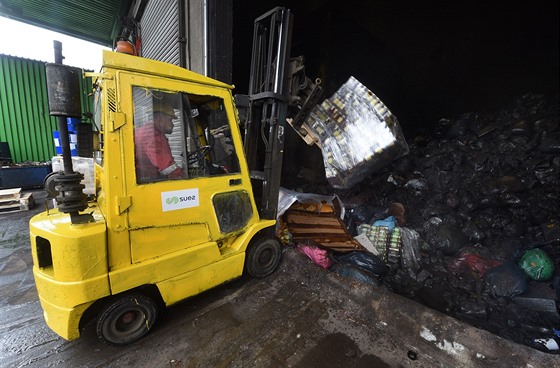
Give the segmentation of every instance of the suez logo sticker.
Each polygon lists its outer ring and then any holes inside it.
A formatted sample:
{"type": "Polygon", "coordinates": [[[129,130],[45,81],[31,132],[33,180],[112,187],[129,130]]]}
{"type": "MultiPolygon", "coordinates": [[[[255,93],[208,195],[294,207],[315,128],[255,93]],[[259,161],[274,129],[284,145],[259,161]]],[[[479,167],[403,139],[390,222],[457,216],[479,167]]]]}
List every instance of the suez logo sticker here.
{"type": "Polygon", "coordinates": [[[196,189],[191,189],[175,191],[163,192],[161,193],[162,203],[162,208],[163,212],[195,207],[199,206],[199,193],[198,188],[194,188],[196,189]]]}

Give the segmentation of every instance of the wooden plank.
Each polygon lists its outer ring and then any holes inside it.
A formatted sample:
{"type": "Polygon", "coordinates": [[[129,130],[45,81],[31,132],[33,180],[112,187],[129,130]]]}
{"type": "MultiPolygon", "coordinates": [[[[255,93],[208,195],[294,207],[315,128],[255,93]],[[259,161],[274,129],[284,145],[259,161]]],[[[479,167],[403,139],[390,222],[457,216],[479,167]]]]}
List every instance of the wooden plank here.
{"type": "Polygon", "coordinates": [[[0,190],[0,200],[15,199],[19,199],[21,195],[21,188],[13,188],[9,189],[6,189],[0,190]]]}
{"type": "Polygon", "coordinates": [[[13,203],[15,204],[8,205],[4,205],[0,206],[0,211],[10,211],[8,210],[18,209],[19,211],[19,203],[13,203]]]}
{"type": "Polygon", "coordinates": [[[0,202],[0,213],[9,213],[13,212],[26,211],[32,209],[34,205],[34,201],[32,193],[26,193],[18,200],[11,200],[9,201],[5,200],[0,202]]]}
{"type": "Polygon", "coordinates": [[[288,215],[294,216],[313,217],[318,217],[331,218],[335,213],[331,211],[330,212],[308,211],[304,209],[297,209],[291,208],[286,211],[287,216],[288,215]]]}
{"type": "Polygon", "coordinates": [[[296,237],[292,237],[292,240],[301,242],[310,241],[321,245],[326,244],[340,243],[357,244],[357,243],[345,238],[341,237],[324,237],[320,238],[311,236],[309,237],[302,237],[294,236],[296,237]]]}
{"type": "Polygon", "coordinates": [[[340,233],[345,232],[339,228],[341,227],[325,226],[302,226],[298,224],[292,224],[288,227],[294,232],[302,233],[309,232],[317,232],[317,228],[318,229],[322,232],[327,233],[340,233]]]}
{"type": "Polygon", "coordinates": [[[34,207],[34,201],[33,194],[31,193],[24,193],[20,199],[20,209],[24,210],[28,210],[34,207]]]}
{"type": "Polygon", "coordinates": [[[20,201],[18,200],[3,200],[1,201],[0,202],[0,208],[9,208],[14,206],[18,206],[20,205],[20,201]]]}
{"type": "Polygon", "coordinates": [[[358,242],[353,239],[347,231],[346,226],[334,212],[327,213],[323,213],[290,208],[284,215],[285,224],[292,236],[292,240],[297,241],[309,241],[335,251],[340,252],[346,252],[356,250],[366,250],[358,242]]]}
{"type": "Polygon", "coordinates": [[[290,224],[313,225],[321,225],[340,226],[340,219],[333,213],[322,213],[308,212],[296,210],[288,210],[285,215],[285,219],[286,223],[290,224]]]}
{"type": "Polygon", "coordinates": [[[21,192],[21,188],[12,188],[8,189],[4,189],[0,190],[0,196],[8,196],[19,195],[21,192]]]}
{"type": "Polygon", "coordinates": [[[298,222],[286,222],[287,226],[291,226],[291,227],[304,229],[307,228],[315,228],[319,227],[327,229],[337,229],[341,228],[341,226],[340,222],[336,221],[326,223],[318,221],[316,222],[308,222],[304,223],[298,222]]]}
{"type": "Polygon", "coordinates": [[[297,241],[311,241],[319,244],[336,243],[350,243],[354,244],[355,242],[347,238],[339,236],[340,237],[328,237],[306,236],[292,236],[292,240],[297,241]]]}
{"type": "Polygon", "coordinates": [[[322,245],[325,247],[338,252],[346,252],[358,250],[365,250],[358,246],[353,244],[346,244],[342,243],[344,244],[332,244],[322,245]]]}
{"type": "Polygon", "coordinates": [[[340,238],[336,239],[337,238],[292,238],[293,240],[300,241],[311,241],[318,244],[325,246],[325,247],[332,246],[336,245],[341,246],[345,244],[350,247],[355,248],[359,247],[359,244],[357,242],[340,238]]]}
{"type": "Polygon", "coordinates": [[[305,225],[314,226],[326,226],[337,227],[341,225],[336,218],[325,219],[323,218],[296,217],[288,216],[286,222],[289,224],[305,225]]]}
{"type": "Polygon", "coordinates": [[[0,213],[16,212],[21,211],[19,203],[18,204],[14,204],[9,206],[0,206],[0,213]]]}

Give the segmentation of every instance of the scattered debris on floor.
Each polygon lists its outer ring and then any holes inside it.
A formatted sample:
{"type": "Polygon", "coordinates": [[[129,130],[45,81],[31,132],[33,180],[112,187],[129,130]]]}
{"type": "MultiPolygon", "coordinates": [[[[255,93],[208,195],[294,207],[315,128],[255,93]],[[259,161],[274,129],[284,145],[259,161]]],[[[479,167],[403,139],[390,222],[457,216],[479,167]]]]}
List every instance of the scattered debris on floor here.
{"type": "Polygon", "coordinates": [[[22,193],[22,188],[15,188],[13,189],[6,189],[0,190],[0,213],[14,212],[19,211],[26,211],[34,207],[33,193],[22,193]]]}
{"type": "MultiPolygon", "coordinates": [[[[292,244],[321,267],[378,287],[384,287],[477,327],[539,350],[557,354],[560,330],[559,298],[560,294],[560,141],[558,99],[547,100],[541,95],[526,94],[496,113],[467,113],[456,119],[442,119],[433,132],[416,137],[409,146],[409,154],[387,165],[352,188],[334,190],[345,206],[344,221],[349,238],[361,245],[355,249],[333,249],[311,237],[298,236],[308,217],[320,219],[321,211],[313,215],[294,217],[291,208],[283,213],[283,241],[292,244]]],[[[309,202],[299,197],[293,206],[299,215],[309,202]]]]}

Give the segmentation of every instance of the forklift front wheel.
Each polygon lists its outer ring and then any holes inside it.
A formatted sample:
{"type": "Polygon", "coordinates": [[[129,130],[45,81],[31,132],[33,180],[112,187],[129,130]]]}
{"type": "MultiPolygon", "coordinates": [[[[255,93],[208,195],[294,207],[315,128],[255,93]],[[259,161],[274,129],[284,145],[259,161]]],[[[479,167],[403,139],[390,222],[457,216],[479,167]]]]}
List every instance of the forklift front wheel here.
{"type": "Polygon", "coordinates": [[[282,249],[280,244],[276,238],[268,237],[257,239],[252,245],[251,243],[246,254],[246,258],[245,265],[247,273],[251,276],[257,278],[261,278],[269,275],[275,271],[281,260],[282,253],[282,249]]]}
{"type": "Polygon", "coordinates": [[[97,321],[97,335],[102,340],[115,345],[125,345],[136,341],[143,337],[152,327],[157,318],[158,312],[158,306],[153,300],[142,294],[129,294],[118,297],[107,304],[100,314],[97,321]]]}

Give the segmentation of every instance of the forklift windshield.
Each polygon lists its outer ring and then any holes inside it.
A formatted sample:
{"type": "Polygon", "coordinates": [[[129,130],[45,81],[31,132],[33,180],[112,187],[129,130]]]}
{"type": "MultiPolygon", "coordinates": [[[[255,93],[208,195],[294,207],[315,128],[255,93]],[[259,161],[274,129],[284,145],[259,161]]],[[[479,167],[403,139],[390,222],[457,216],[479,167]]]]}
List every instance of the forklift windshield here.
{"type": "Polygon", "coordinates": [[[228,119],[223,100],[215,96],[204,96],[157,90],[133,86],[135,160],[137,183],[141,184],[165,180],[170,180],[239,173],[240,167],[231,138],[228,119]]]}

